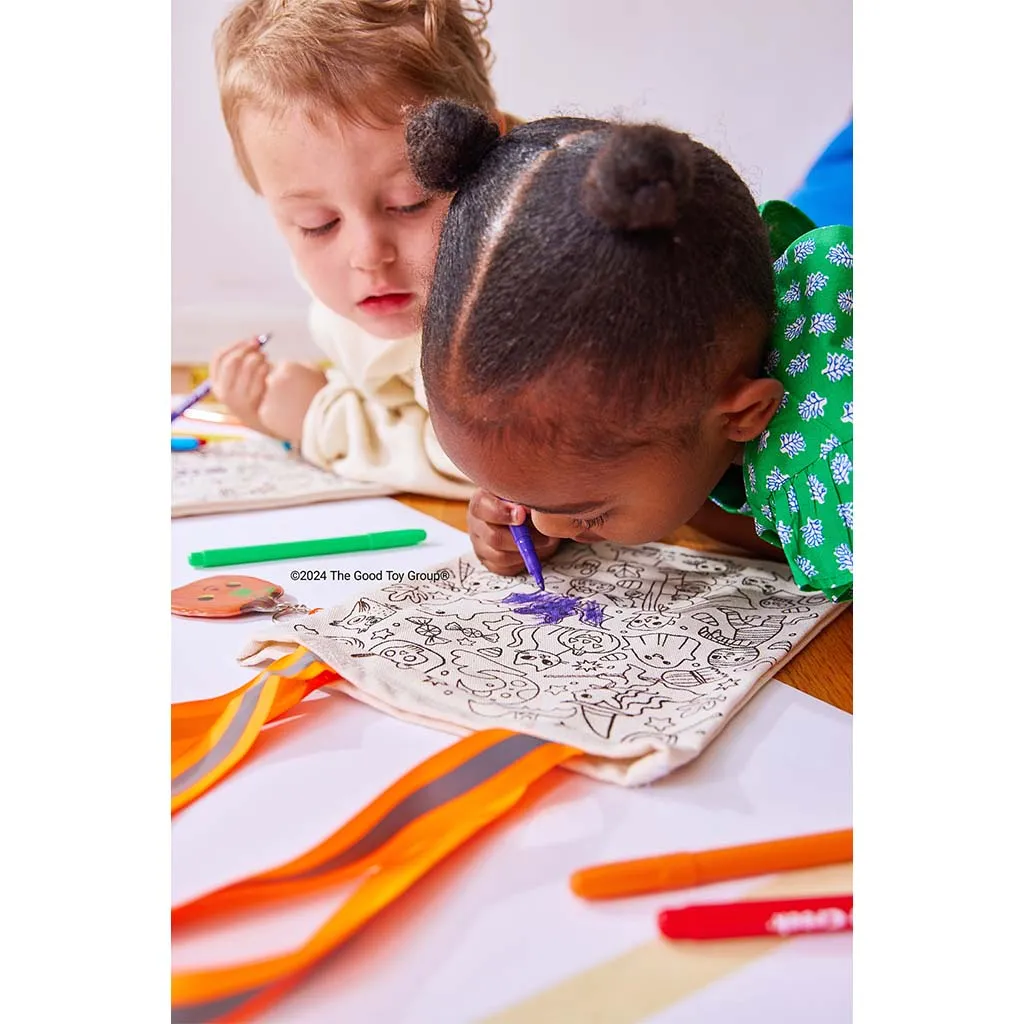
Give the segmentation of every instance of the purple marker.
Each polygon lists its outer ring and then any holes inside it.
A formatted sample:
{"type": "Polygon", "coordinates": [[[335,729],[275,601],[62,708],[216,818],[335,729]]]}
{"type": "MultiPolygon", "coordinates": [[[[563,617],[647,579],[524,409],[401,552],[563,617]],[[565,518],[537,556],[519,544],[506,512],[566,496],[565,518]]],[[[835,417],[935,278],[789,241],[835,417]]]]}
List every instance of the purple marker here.
{"type": "MultiPolygon", "coordinates": [[[[171,418],[172,423],[209,394],[211,389],[210,381],[206,381],[194,390],[191,394],[182,404],[172,411],[171,418]]],[[[257,341],[262,348],[272,336],[268,333],[258,336],[257,341]]]]}
{"type": "Polygon", "coordinates": [[[540,563],[533,545],[528,524],[509,526],[516,545],[530,574],[536,583],[539,589],[544,590],[544,581],[540,563]]]}

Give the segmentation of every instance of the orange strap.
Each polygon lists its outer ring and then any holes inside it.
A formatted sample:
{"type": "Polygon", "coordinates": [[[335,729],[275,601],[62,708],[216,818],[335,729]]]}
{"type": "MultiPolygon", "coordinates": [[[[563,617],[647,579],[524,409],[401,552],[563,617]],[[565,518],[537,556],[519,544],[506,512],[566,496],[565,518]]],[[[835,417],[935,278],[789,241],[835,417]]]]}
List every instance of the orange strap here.
{"type": "Polygon", "coordinates": [[[469,735],[456,744],[442,750],[413,768],[320,844],[291,861],[177,906],[171,911],[174,925],[207,918],[238,907],[250,908],[329,887],[361,873],[376,858],[384,843],[422,814],[463,793],[522,750],[528,750],[541,741],[502,730],[489,730],[469,735]]]}
{"type": "Polygon", "coordinates": [[[175,814],[210,789],[234,767],[250,750],[263,725],[288,711],[315,689],[338,680],[339,675],[302,647],[279,659],[244,686],[221,697],[172,705],[171,814],[175,814]]]}
{"type": "Polygon", "coordinates": [[[178,908],[178,919],[198,917],[242,903],[254,906],[287,896],[330,888],[346,877],[365,876],[360,885],[303,945],[280,956],[207,971],[183,972],[172,976],[173,1023],[245,1021],[275,1003],[301,980],[304,974],[451,852],[516,805],[531,784],[562,763],[580,754],[578,749],[503,730],[490,730],[470,735],[432,757],[405,775],[323,843],[295,860],[178,908]]]}
{"type": "Polygon", "coordinates": [[[231,700],[240,694],[252,684],[252,679],[234,691],[210,699],[176,703],[171,706],[172,749],[171,753],[172,767],[181,755],[200,740],[212,728],[231,700]]]}

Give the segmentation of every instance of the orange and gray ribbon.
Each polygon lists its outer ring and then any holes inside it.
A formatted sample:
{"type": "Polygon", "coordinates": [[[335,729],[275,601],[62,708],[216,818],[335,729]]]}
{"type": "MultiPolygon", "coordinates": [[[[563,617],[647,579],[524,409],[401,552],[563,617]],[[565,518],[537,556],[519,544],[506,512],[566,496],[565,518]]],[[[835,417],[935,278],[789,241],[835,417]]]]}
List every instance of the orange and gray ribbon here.
{"type": "Polygon", "coordinates": [[[314,690],[339,680],[338,674],[302,647],[281,658],[238,690],[216,698],[172,705],[172,748],[171,813],[176,813],[210,789],[245,757],[265,724],[283,715],[314,690]]]}
{"type": "Polygon", "coordinates": [[[490,730],[469,735],[415,767],[316,848],[288,863],[175,908],[175,925],[239,907],[252,907],[296,895],[327,890],[346,878],[364,877],[360,884],[304,944],[283,955],[219,969],[178,973],[172,977],[173,1024],[251,1020],[297,984],[308,971],[457,847],[516,805],[533,782],[580,753],[578,749],[503,730],[490,730]]]}

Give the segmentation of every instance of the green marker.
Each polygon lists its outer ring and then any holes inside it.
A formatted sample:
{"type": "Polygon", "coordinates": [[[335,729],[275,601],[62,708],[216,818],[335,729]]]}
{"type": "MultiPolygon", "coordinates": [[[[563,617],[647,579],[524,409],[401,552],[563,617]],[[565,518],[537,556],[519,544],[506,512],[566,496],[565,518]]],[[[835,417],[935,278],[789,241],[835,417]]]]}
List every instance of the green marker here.
{"type": "Polygon", "coordinates": [[[390,531],[316,540],[288,542],[231,548],[215,549],[190,553],[188,560],[190,565],[197,568],[208,568],[287,559],[331,555],[354,552],[395,548],[415,545],[426,539],[426,530],[415,529],[390,531]]]}

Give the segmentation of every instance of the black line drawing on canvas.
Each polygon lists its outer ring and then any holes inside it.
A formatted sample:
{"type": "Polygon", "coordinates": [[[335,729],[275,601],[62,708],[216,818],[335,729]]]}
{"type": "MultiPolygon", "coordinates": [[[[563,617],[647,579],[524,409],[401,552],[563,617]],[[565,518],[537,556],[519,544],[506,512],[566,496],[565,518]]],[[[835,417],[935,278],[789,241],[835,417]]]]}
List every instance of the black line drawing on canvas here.
{"type": "Polygon", "coordinates": [[[526,577],[493,577],[468,554],[447,564],[448,579],[393,585],[346,600],[339,606],[304,617],[300,641],[339,672],[350,692],[372,692],[375,704],[466,729],[508,727],[577,746],[594,757],[624,757],[637,748],[699,751],[773,669],[829,617],[834,607],[819,594],[800,592],[785,567],[654,544],[623,548],[600,541],[592,545],[566,544],[545,566],[546,592],[539,592],[526,577]]]}

